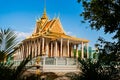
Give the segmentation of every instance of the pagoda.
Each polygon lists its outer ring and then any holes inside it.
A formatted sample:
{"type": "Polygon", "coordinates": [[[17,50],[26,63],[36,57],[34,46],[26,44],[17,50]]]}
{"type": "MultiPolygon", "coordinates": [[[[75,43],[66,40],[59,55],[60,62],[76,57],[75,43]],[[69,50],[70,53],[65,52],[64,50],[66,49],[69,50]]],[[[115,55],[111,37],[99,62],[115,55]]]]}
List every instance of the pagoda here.
{"type": "Polygon", "coordinates": [[[86,54],[87,54],[87,58],[89,58],[88,48],[88,44],[89,40],[75,37],[71,36],[66,34],[62,26],[61,22],[59,18],[55,18],[50,20],[47,15],[46,10],[46,8],[44,8],[44,11],[42,17],[40,18],[36,21],[36,25],[34,30],[31,36],[28,37],[22,41],[16,54],[18,55],[14,58],[17,60],[23,59],[27,57],[28,55],[32,54],[32,57],[38,57],[36,56],[47,57],[63,57],[70,58],[74,57],[79,58],[77,57],[85,58],[85,57],[84,53],[85,55],[84,49],[85,45],[87,47],[86,54]],[[81,51],[81,55],[80,57],[78,53],[79,49],[81,51]],[[76,55],[74,55],[74,50],[76,50],[76,55]]]}

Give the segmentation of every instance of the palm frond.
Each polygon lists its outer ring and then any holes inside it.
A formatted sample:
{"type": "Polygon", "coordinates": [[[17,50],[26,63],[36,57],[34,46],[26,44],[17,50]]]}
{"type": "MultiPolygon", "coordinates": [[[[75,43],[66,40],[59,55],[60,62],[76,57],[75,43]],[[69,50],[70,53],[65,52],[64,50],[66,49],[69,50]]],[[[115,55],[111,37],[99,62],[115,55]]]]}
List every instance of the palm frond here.
{"type": "MultiPolygon", "coordinates": [[[[3,55],[7,55],[6,56],[6,59],[12,55],[10,54],[12,54],[16,51],[15,47],[18,45],[17,42],[18,44],[17,37],[14,31],[9,28],[7,29],[0,29],[0,51],[5,53],[1,54],[0,55],[2,56],[3,55]]],[[[1,58],[3,58],[4,57],[5,59],[5,57],[4,56],[2,57],[1,58]]]]}

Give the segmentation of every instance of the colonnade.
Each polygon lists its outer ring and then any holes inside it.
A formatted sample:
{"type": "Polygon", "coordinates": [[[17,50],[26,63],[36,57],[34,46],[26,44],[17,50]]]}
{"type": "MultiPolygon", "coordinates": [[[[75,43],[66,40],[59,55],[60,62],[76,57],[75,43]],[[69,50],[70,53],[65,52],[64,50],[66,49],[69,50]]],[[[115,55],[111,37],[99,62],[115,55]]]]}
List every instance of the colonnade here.
{"type": "Polygon", "coordinates": [[[84,56],[84,46],[86,46],[87,48],[87,53],[86,51],[87,55],[87,58],[89,58],[88,48],[88,43],[83,42],[81,41],[80,43],[80,41],[76,43],[75,41],[68,40],[62,39],[62,38],[58,40],[52,41],[50,39],[46,38],[39,38],[37,39],[31,40],[27,40],[22,43],[21,44],[19,48],[16,53],[16,58],[19,59],[23,59],[29,55],[32,54],[32,57],[40,56],[53,57],[74,57],[73,54],[74,54],[73,50],[76,50],[76,55],[77,59],[79,56],[78,52],[79,52],[80,49],[81,51],[81,57],[83,60],[84,56]]]}

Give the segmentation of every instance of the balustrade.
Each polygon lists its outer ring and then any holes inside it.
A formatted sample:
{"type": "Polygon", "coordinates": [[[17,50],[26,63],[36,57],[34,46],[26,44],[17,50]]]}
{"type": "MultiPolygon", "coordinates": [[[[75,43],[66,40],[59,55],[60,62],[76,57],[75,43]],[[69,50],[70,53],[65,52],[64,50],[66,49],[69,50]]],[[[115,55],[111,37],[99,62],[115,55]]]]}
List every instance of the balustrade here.
{"type": "MultiPolygon", "coordinates": [[[[41,57],[40,60],[40,64],[41,66],[48,65],[76,65],[76,61],[77,63],[76,58],[72,58],[58,57],[41,57]]],[[[29,62],[28,63],[26,66],[33,66],[36,62],[36,58],[33,59],[29,62]]],[[[14,66],[18,66],[20,63],[21,62],[23,61],[21,60],[15,60],[10,62],[14,62],[14,66]]]]}

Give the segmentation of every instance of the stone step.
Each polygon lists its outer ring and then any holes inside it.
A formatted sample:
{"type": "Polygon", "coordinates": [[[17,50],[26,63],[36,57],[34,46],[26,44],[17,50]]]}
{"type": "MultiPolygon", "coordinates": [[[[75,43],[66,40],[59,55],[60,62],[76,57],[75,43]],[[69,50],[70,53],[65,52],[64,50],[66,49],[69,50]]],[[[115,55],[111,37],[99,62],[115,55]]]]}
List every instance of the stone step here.
{"type": "Polygon", "coordinates": [[[78,66],[60,66],[62,65],[58,66],[59,65],[55,66],[44,66],[43,69],[44,72],[72,72],[81,71],[76,67],[78,66]]]}
{"type": "Polygon", "coordinates": [[[60,69],[55,70],[51,69],[45,69],[47,70],[43,70],[43,72],[79,72],[81,71],[77,69],[75,70],[58,70],[60,69]]]}
{"type": "MultiPolygon", "coordinates": [[[[66,69],[64,68],[70,69],[68,68],[73,69],[71,68],[76,69],[77,67],[78,66],[73,66],[61,65],[44,65],[46,66],[41,66],[39,67],[46,68],[53,68],[51,69],[56,68],[63,68],[66,69]]],[[[36,68],[34,65],[33,68],[36,68]]]]}
{"type": "MultiPolygon", "coordinates": [[[[79,67],[78,69],[76,65],[72,66],[64,65],[46,65],[42,67],[39,69],[43,72],[80,72],[79,67]]],[[[35,71],[36,71],[36,67],[35,67],[30,70],[35,71]]]]}

